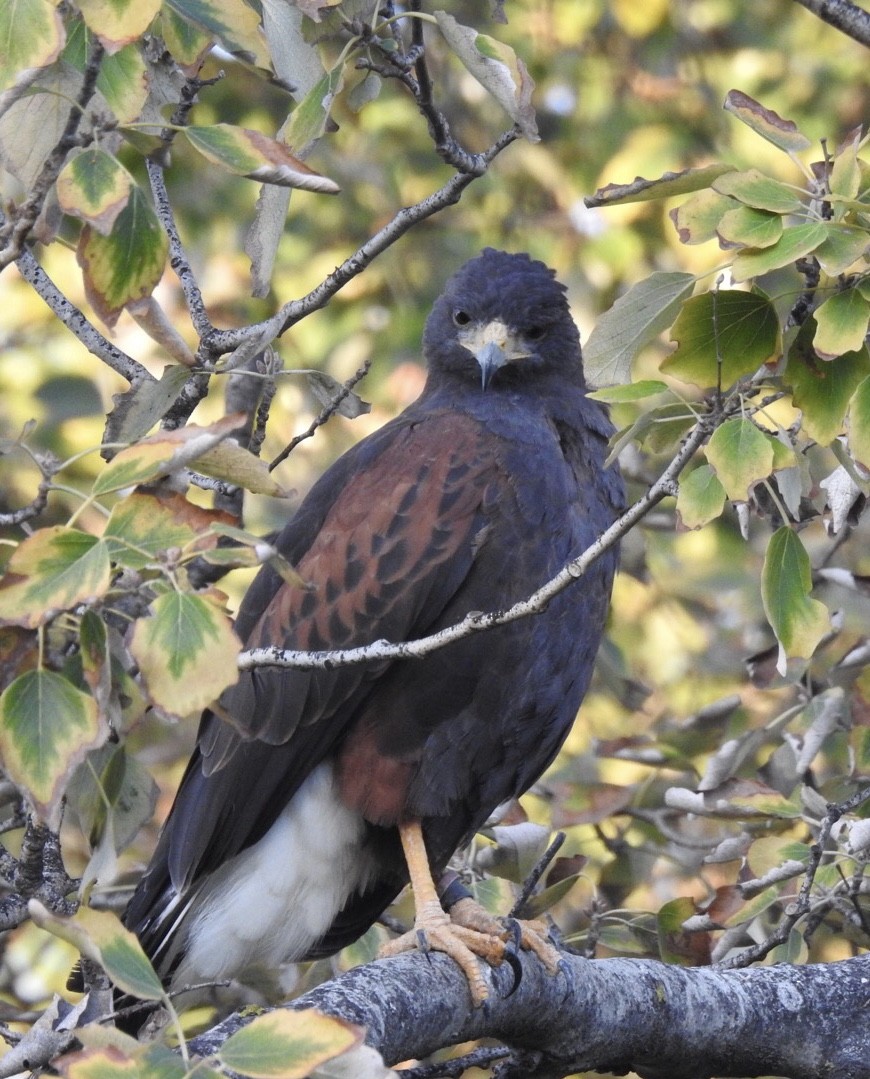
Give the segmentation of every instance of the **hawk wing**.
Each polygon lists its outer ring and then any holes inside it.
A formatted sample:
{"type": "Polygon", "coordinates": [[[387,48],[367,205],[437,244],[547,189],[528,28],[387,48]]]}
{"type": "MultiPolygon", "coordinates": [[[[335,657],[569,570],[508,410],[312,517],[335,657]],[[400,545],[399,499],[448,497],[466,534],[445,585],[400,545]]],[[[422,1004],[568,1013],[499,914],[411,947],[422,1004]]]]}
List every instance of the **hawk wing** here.
{"type": "MultiPolygon", "coordinates": [[[[310,587],[306,590],[286,584],[271,570],[262,571],[247,594],[237,621],[249,647],[276,645],[297,650],[346,648],[385,638],[395,642],[427,634],[457,597],[487,535],[487,505],[497,501],[502,473],[495,453],[500,442],[467,414],[445,410],[416,415],[412,410],[351,450],[313,489],[276,543],[310,587]]],[[[169,892],[183,896],[198,880],[264,836],[304,780],[322,760],[335,752],[358,712],[378,692],[378,680],[390,664],[383,662],[311,671],[265,668],[243,673],[237,685],[223,695],[219,711],[204,714],[197,743],[149,869],[132,901],[125,920],[141,934],[169,892]]]]}

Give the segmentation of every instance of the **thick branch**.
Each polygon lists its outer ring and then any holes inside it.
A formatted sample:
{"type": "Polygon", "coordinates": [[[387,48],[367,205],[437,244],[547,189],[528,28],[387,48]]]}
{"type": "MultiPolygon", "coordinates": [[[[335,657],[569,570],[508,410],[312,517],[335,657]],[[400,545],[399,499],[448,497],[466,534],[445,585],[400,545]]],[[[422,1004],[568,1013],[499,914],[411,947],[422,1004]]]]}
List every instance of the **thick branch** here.
{"type": "Polygon", "coordinates": [[[798,0],[796,1],[820,18],[863,45],[870,47],[870,13],[847,0],[798,0]]]}
{"type": "MultiPolygon", "coordinates": [[[[870,1075],[870,1030],[866,1022],[866,987],[870,972],[870,955],[832,964],[798,966],[778,965],[741,971],[677,967],[650,960],[611,959],[592,961],[566,954],[562,970],[551,978],[536,960],[522,953],[523,975],[515,992],[510,993],[513,976],[506,964],[487,975],[494,991],[485,1008],[472,1009],[463,973],[444,955],[415,953],[359,967],[311,991],[292,1004],[292,1008],[314,1007],[365,1026],[369,1044],[379,1050],[388,1064],[427,1056],[443,1047],[482,1038],[496,1038],[520,1053],[520,1061],[498,1073],[508,1079],[557,1079],[575,1072],[633,1070],[650,1079],[702,1079],[709,1076],[788,1076],[794,1079],[868,1079],[870,1075]]],[[[192,1052],[210,1054],[233,1032],[251,1020],[235,1015],[191,1043],[192,1052]]]]}
{"type": "Polygon", "coordinates": [[[238,662],[240,671],[262,666],[291,667],[305,669],[322,669],[368,662],[373,660],[419,658],[475,632],[514,621],[542,611],[552,598],[584,574],[601,555],[611,548],[665,497],[676,494],[676,479],[715,427],[712,416],[698,423],[686,439],[677,455],[650,489],[606,530],[594,543],[530,596],[503,611],[469,614],[461,621],[426,637],[406,642],[393,643],[383,640],[355,648],[330,651],[302,651],[286,650],[276,647],[253,649],[240,655],[238,662]]]}

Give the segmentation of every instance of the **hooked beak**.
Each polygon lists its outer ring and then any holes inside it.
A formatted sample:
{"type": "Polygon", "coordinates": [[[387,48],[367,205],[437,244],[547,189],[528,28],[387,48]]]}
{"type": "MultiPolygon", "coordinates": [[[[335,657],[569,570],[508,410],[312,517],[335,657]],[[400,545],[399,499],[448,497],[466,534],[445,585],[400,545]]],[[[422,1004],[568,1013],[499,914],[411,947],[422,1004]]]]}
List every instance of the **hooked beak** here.
{"type": "Polygon", "coordinates": [[[475,357],[481,370],[481,389],[486,390],[492,377],[497,370],[505,365],[508,361],[504,351],[496,342],[489,342],[476,352],[475,357]]]}
{"type": "Polygon", "coordinates": [[[458,335],[460,343],[474,355],[480,368],[482,389],[486,390],[495,372],[510,362],[529,357],[528,349],[522,345],[515,333],[503,322],[498,319],[487,323],[475,323],[464,328],[458,335]]]}

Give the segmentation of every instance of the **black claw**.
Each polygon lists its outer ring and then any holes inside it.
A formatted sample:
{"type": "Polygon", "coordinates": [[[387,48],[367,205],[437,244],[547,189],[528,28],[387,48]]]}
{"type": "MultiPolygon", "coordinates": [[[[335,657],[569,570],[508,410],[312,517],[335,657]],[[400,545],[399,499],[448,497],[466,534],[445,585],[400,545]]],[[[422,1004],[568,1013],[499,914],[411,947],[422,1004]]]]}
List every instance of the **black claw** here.
{"type": "Polygon", "coordinates": [[[517,989],[521,982],[523,974],[522,964],[515,948],[510,943],[505,950],[503,960],[510,967],[513,974],[513,982],[508,992],[504,994],[504,999],[509,998],[517,989]]]}
{"type": "Polygon", "coordinates": [[[428,937],[424,929],[418,929],[416,933],[418,949],[422,953],[426,954],[430,952],[430,947],[428,937]]]}

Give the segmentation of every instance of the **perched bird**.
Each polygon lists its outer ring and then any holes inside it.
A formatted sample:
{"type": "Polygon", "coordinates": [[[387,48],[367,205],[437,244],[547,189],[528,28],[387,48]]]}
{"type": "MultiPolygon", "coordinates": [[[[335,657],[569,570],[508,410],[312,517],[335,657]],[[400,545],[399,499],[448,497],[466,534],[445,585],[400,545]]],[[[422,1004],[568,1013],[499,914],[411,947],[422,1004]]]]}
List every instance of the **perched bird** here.
{"type": "MultiPolygon", "coordinates": [[[[483,934],[454,925],[439,905],[435,883],[458,846],[465,843],[501,803],[527,790],[555,758],[587,690],[607,611],[616,558],[611,550],[540,614],[464,638],[421,659],[317,670],[261,668],[245,673],[202,718],[196,747],[148,868],[124,917],[171,988],[226,979],[250,983],[286,962],[328,955],[360,937],[412,879],[422,940],[458,958],[477,1003],[487,994],[475,953],[488,955],[483,934]]],[[[461,620],[468,612],[500,610],[526,597],[599,536],[621,510],[624,495],[618,473],[604,464],[610,425],[602,406],[586,397],[578,332],[552,270],[525,255],[486,249],[452,277],[427,320],[423,344],[429,370],[424,392],[403,413],[343,455],[315,485],[279,536],[277,546],[311,588],[295,588],[265,567],[247,591],[235,625],[245,645],[317,650],[418,638],[461,620]]]]}

